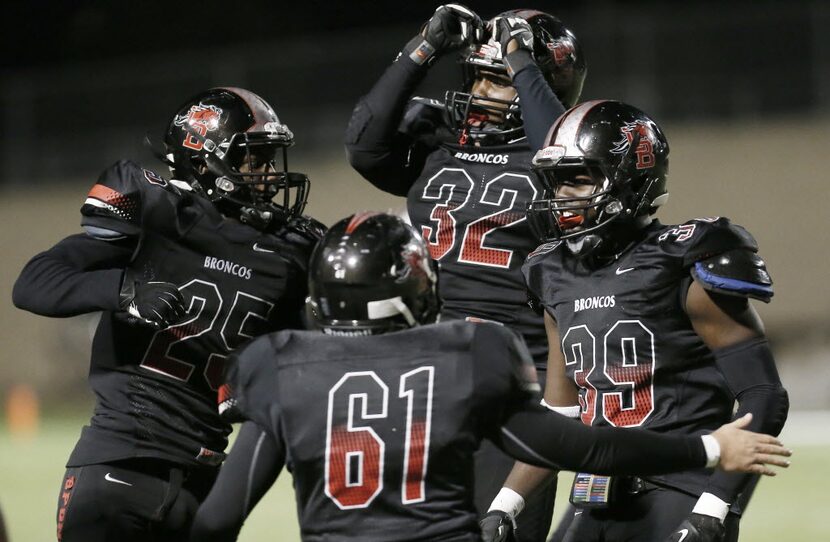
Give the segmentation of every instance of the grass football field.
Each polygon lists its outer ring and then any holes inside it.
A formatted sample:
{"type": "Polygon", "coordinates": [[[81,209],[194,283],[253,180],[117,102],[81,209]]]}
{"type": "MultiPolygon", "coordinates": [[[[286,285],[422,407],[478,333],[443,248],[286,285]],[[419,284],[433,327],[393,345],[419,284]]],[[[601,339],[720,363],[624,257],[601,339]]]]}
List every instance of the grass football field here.
{"type": "MultiPolygon", "coordinates": [[[[64,470],[63,463],[75,442],[84,420],[74,417],[65,419],[53,417],[42,421],[38,434],[28,437],[13,437],[0,424],[0,500],[11,542],[43,542],[55,540],[55,514],[59,484],[64,470]]],[[[830,481],[830,446],[825,439],[801,438],[785,431],[784,437],[795,452],[792,466],[774,478],[763,480],[741,525],[742,542],[776,542],[784,540],[798,540],[808,542],[830,540],[830,522],[827,518],[830,500],[824,489],[830,481]]],[[[240,541],[295,542],[299,539],[290,475],[284,472],[277,483],[254,511],[242,530],[240,541]]],[[[564,510],[571,474],[563,473],[560,478],[557,512],[564,510]]],[[[827,426],[812,427],[815,433],[827,432],[827,426]]]]}

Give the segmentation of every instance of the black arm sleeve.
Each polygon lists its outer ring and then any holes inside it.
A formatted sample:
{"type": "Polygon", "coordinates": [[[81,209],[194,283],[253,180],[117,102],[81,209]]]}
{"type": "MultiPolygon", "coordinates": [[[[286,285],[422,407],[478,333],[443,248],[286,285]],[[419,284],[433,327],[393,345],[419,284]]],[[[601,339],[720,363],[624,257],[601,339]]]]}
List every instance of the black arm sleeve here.
{"type": "Polygon", "coordinates": [[[535,63],[529,63],[514,75],[513,84],[517,91],[520,99],[524,129],[530,147],[533,151],[537,151],[543,147],[549,130],[558,117],[564,113],[565,109],[545,79],[541,71],[535,63]]]}
{"type": "Polygon", "coordinates": [[[423,168],[423,156],[412,155],[414,140],[409,136],[398,131],[408,99],[427,73],[426,68],[417,65],[406,56],[402,56],[389,67],[366,96],[359,101],[354,110],[346,131],[346,149],[348,158],[352,167],[379,189],[400,196],[405,196],[409,188],[423,168]]]}
{"type": "MultiPolygon", "coordinates": [[[[757,338],[714,351],[716,362],[725,378],[739,405],[736,417],[741,417],[747,413],[753,413],[753,420],[746,429],[750,431],[770,434],[776,436],[781,432],[787,417],[789,406],[788,395],[781,383],[772,353],[765,338],[757,338]]],[[[725,502],[733,503],[755,475],[717,471],[711,476],[707,490],[725,502]]]]}
{"type": "Polygon", "coordinates": [[[707,461],[705,449],[701,438],[697,436],[662,434],[641,429],[601,427],[591,427],[531,404],[509,416],[502,426],[499,436],[494,439],[495,444],[508,454],[521,461],[541,467],[615,475],[646,474],[658,474],[703,467],[707,461]]]}
{"type": "Polygon", "coordinates": [[[130,261],[136,241],[129,238],[117,241],[106,241],[94,238],[86,234],[77,234],[65,238],[50,249],[35,256],[25,265],[13,288],[13,302],[17,307],[40,315],[54,317],[67,317],[102,310],[119,310],[119,292],[124,269],[130,261]]]}
{"type": "Polygon", "coordinates": [[[281,441],[252,422],[246,422],[242,427],[231,452],[223,464],[218,477],[209,494],[198,510],[191,528],[190,540],[194,542],[214,542],[235,541],[244,522],[250,512],[276,480],[284,464],[285,458],[285,451],[281,441]]]}

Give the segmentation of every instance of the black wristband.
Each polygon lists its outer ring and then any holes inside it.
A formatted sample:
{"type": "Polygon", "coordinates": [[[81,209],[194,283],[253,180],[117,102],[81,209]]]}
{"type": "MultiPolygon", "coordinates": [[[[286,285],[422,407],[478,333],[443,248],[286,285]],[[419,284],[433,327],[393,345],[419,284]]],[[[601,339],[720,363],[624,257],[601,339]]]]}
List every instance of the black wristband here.
{"type": "Polygon", "coordinates": [[[531,64],[535,64],[535,61],[529,51],[521,48],[507,54],[504,58],[504,62],[507,68],[509,76],[512,78],[520,71],[531,64]]]}

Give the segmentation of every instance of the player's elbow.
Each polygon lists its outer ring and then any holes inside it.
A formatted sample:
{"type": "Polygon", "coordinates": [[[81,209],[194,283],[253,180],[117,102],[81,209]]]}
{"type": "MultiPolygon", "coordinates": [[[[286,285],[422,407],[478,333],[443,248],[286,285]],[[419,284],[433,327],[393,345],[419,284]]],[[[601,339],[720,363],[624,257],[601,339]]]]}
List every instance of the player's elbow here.
{"type": "Polygon", "coordinates": [[[29,265],[27,264],[14,284],[12,292],[12,300],[15,307],[24,310],[35,313],[40,313],[38,303],[37,289],[30,277],[29,265]]]}
{"type": "Polygon", "coordinates": [[[757,424],[757,429],[752,429],[760,432],[777,436],[783,428],[789,412],[789,398],[786,389],[780,384],[767,384],[756,386],[745,391],[737,397],[740,406],[739,411],[752,413],[755,418],[753,425],[757,424]]]}

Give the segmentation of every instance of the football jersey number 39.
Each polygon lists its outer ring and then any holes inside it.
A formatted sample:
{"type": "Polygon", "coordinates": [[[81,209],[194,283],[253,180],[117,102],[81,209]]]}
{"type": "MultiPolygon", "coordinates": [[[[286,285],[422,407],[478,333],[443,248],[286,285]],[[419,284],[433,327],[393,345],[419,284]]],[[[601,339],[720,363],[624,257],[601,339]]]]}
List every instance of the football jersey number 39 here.
{"type": "Polygon", "coordinates": [[[562,338],[562,348],[567,366],[575,365],[573,376],[575,382],[580,389],[581,420],[590,426],[596,418],[598,404],[602,405],[601,415],[612,425],[619,427],[630,427],[642,425],[654,409],[653,392],[653,378],[655,362],[654,340],[653,333],[637,320],[620,320],[613,325],[602,339],[602,360],[598,357],[596,336],[584,325],[574,326],[568,329],[562,338]],[[602,361],[602,372],[596,372],[597,364],[602,361]]]}
{"type": "MultiPolygon", "coordinates": [[[[524,209],[516,209],[517,201],[524,202],[535,199],[537,191],[527,174],[503,173],[486,183],[478,203],[495,208],[493,212],[469,222],[464,229],[456,261],[462,263],[509,269],[514,250],[485,246],[486,237],[496,230],[510,227],[526,219],[524,209]],[[520,193],[527,193],[529,197],[518,198],[520,193]]],[[[426,201],[437,201],[430,214],[430,225],[422,225],[421,232],[428,243],[432,258],[441,260],[454,248],[458,234],[459,212],[468,205],[475,183],[463,168],[443,168],[427,182],[421,197],[426,201]]]]}

